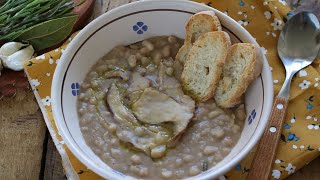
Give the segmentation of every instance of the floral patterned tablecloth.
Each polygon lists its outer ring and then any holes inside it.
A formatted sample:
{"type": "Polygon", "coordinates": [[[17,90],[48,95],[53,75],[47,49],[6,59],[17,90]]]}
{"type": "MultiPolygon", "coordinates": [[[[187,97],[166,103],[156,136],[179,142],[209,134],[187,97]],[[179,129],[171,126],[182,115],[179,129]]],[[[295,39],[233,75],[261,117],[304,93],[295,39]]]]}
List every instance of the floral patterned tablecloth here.
{"type": "MultiPolygon", "coordinates": [[[[318,121],[320,104],[319,82],[320,74],[320,58],[310,66],[299,72],[294,78],[291,87],[291,92],[286,121],[284,125],[276,158],[274,162],[271,178],[282,179],[293,173],[320,155],[320,122],[318,121]]],[[[269,62],[273,74],[274,90],[275,94],[278,93],[284,80],[285,72],[281,62],[278,57],[276,47],[279,34],[284,24],[293,13],[292,13],[284,0],[197,0],[223,12],[234,19],[251,33],[260,45],[269,62]]],[[[28,61],[25,65],[25,69],[45,119],[48,128],[57,148],[61,155],[63,160],[63,164],[67,175],[70,179],[87,179],[93,180],[101,178],[87,168],[78,160],[73,155],[65,145],[59,134],[52,115],[50,93],[51,95],[51,84],[54,71],[61,55],[68,44],[76,34],[74,34],[64,45],[57,49],[28,61]]],[[[254,156],[254,149],[245,159],[225,175],[220,177],[220,179],[244,179],[250,170],[250,164],[254,156]]],[[[75,84],[70,87],[70,91],[77,95],[79,89],[79,85],[75,84]]]]}

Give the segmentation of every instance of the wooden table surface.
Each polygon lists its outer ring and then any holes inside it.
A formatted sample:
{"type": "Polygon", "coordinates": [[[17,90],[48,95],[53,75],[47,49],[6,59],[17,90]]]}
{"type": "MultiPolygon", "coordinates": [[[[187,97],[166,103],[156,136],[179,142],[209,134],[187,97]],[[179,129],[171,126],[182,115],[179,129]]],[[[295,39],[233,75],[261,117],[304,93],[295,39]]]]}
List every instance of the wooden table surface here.
{"type": "MultiPolygon", "coordinates": [[[[0,180],[22,180],[26,179],[33,180],[39,179],[52,180],[58,180],[67,179],[64,175],[60,157],[53,143],[47,130],[40,110],[31,91],[27,92],[19,91],[14,98],[5,98],[0,101],[0,180]]],[[[318,158],[292,175],[287,179],[291,180],[315,180],[320,178],[320,158],[318,158]]],[[[96,8],[100,8],[101,11],[106,11],[123,4],[131,2],[133,0],[98,0],[96,8]]]]}

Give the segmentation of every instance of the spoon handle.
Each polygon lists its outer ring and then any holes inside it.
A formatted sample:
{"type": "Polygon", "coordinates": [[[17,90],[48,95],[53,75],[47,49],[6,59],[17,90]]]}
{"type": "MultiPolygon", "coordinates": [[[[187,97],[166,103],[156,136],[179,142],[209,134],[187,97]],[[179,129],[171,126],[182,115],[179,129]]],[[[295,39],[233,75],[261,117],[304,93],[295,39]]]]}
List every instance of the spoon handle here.
{"type": "Polygon", "coordinates": [[[275,100],[272,111],[270,119],[267,126],[261,139],[253,161],[251,165],[251,168],[247,177],[247,180],[268,180],[274,160],[275,155],[277,147],[280,137],[285,115],[288,102],[289,101],[285,98],[277,96],[275,100]]]}

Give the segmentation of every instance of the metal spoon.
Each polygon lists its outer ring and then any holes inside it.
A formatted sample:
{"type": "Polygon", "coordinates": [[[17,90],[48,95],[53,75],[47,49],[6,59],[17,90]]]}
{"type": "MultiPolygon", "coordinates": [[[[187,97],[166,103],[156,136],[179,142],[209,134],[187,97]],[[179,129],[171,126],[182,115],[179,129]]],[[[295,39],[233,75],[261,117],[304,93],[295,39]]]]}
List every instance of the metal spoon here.
{"type": "Polygon", "coordinates": [[[269,178],[277,147],[280,137],[288,102],[291,81],[294,74],[312,63],[317,56],[320,48],[320,25],[318,19],[314,14],[307,12],[301,12],[290,18],[285,25],[280,35],[278,42],[278,53],[286,69],[286,79],[278,95],[275,99],[272,112],[267,126],[261,139],[254,159],[252,163],[250,171],[247,178],[249,180],[266,180],[269,178]]]}

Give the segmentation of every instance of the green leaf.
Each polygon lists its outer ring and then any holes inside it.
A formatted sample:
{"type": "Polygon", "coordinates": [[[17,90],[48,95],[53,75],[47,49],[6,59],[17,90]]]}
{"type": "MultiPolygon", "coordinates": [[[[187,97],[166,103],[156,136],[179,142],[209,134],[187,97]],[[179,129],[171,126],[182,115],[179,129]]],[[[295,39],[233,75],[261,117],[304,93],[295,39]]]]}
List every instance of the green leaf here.
{"type": "Polygon", "coordinates": [[[70,16],[66,17],[50,20],[31,27],[27,29],[21,34],[15,39],[17,39],[22,42],[27,42],[33,46],[36,51],[39,51],[47,48],[57,44],[61,42],[70,34],[75,23],[77,19],[77,16],[70,16]]]}

